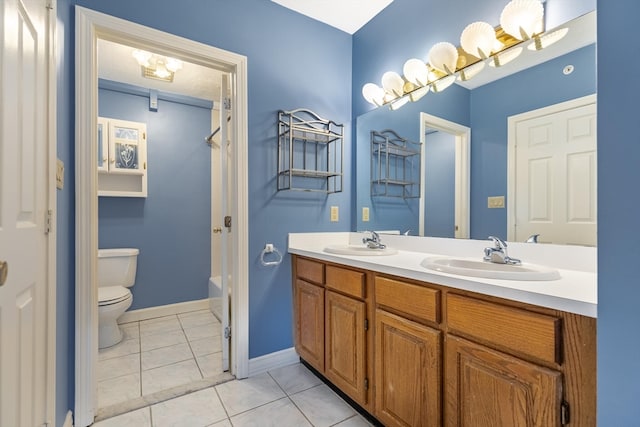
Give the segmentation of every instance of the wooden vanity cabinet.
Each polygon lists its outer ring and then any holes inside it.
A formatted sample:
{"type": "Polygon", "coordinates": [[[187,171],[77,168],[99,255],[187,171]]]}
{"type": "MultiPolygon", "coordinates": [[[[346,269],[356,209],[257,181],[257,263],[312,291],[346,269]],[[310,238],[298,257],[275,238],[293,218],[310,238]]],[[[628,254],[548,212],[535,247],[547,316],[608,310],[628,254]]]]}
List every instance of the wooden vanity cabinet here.
{"type": "Polygon", "coordinates": [[[589,376],[595,377],[595,320],[574,314],[521,304],[505,304],[502,300],[448,291],[446,295],[446,308],[445,323],[448,331],[445,340],[445,386],[444,425],[453,427],[471,425],[480,427],[507,426],[558,427],[567,424],[579,426],[595,426],[595,384],[589,376]]]}
{"type": "Polygon", "coordinates": [[[562,377],[561,373],[491,349],[449,334],[446,340],[445,380],[446,388],[445,426],[504,427],[516,426],[539,427],[548,427],[561,426],[562,384],[562,377]]]}
{"type": "Polygon", "coordinates": [[[319,262],[294,256],[296,349],[302,357],[386,426],[419,427],[455,426],[490,427],[503,426],[552,427],[568,426],[591,427],[596,425],[596,319],[588,317],[438,285],[319,262]]]}
{"type": "Polygon", "coordinates": [[[296,351],[302,358],[319,371],[324,371],[324,308],[325,292],[324,287],[325,267],[323,263],[298,257],[293,263],[293,270],[294,284],[293,288],[294,310],[294,339],[296,351]]]}
{"type": "Polygon", "coordinates": [[[435,427],[441,425],[441,384],[442,332],[427,325],[437,325],[440,319],[440,291],[435,289],[386,277],[376,276],[375,281],[376,320],[375,331],[374,359],[375,369],[374,383],[375,393],[375,416],[387,426],[398,426],[435,427]]]}
{"type": "Polygon", "coordinates": [[[295,319],[295,347],[298,354],[311,365],[320,371],[324,371],[324,354],[325,350],[324,331],[324,314],[325,292],[324,288],[301,280],[297,278],[294,289],[295,307],[294,313],[295,319]]]}
{"type": "Polygon", "coordinates": [[[294,288],[295,347],[300,357],[316,369],[341,390],[364,408],[370,409],[368,381],[370,367],[368,345],[369,316],[367,300],[367,274],[362,271],[318,262],[305,258],[293,256],[294,288]]]}

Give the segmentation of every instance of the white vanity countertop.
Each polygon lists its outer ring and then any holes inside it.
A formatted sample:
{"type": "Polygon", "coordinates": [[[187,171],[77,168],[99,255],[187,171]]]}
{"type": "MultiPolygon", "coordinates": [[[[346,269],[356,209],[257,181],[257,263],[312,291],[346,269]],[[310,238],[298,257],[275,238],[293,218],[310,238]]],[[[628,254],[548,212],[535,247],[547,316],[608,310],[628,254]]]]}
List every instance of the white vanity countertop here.
{"type": "Polygon", "coordinates": [[[508,242],[509,255],[523,260],[523,265],[534,264],[557,269],[562,277],[558,280],[548,281],[524,281],[488,279],[444,273],[424,268],[420,264],[423,259],[430,256],[448,256],[481,260],[484,248],[492,244],[487,240],[467,240],[406,236],[381,235],[381,241],[389,247],[399,250],[397,254],[382,256],[364,256],[336,255],[323,252],[325,247],[331,245],[361,244],[363,233],[289,233],[288,251],[291,253],[369,270],[446,286],[592,317],[597,317],[597,276],[596,272],[597,254],[596,248],[508,242]]]}

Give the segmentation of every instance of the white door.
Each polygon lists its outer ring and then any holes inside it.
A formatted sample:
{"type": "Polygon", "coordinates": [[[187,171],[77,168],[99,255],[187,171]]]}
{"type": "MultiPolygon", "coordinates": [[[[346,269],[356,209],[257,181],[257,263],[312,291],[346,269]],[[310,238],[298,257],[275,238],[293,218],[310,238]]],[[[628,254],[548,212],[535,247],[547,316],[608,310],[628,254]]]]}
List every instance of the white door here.
{"type": "Polygon", "coordinates": [[[47,358],[46,336],[47,290],[47,237],[45,233],[47,201],[47,126],[46,107],[48,103],[47,68],[48,43],[46,2],[42,0],[3,0],[0,4],[1,39],[0,56],[2,83],[0,155],[0,260],[6,280],[0,288],[0,426],[29,427],[42,425],[46,422],[47,358]]]}
{"type": "Polygon", "coordinates": [[[578,103],[569,102],[536,111],[515,121],[513,130],[515,138],[515,233],[511,240],[524,241],[532,234],[540,234],[540,242],[596,246],[596,109],[595,98],[591,97],[578,103]]]}

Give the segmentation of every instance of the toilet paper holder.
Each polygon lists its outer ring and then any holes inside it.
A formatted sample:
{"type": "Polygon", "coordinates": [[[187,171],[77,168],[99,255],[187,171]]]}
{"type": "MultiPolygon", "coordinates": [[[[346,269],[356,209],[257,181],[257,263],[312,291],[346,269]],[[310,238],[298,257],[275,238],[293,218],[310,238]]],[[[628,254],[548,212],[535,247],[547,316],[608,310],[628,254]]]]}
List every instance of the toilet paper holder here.
{"type": "Polygon", "coordinates": [[[262,266],[275,266],[281,264],[283,258],[281,253],[272,243],[267,243],[261,253],[260,259],[262,266]],[[267,255],[272,253],[276,255],[277,259],[272,261],[266,261],[265,259],[267,255]]]}

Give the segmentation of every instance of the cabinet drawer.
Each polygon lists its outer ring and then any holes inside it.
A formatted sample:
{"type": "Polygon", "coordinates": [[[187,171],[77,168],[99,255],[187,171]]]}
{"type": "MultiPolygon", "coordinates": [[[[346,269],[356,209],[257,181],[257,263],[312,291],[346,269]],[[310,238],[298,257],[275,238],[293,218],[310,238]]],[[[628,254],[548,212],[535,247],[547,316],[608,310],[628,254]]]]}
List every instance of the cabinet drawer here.
{"type": "Polygon", "coordinates": [[[561,319],[554,317],[476,299],[453,294],[447,294],[446,320],[450,332],[458,332],[465,335],[472,336],[507,349],[512,349],[520,353],[553,363],[561,363],[561,319]]]}
{"type": "Polygon", "coordinates": [[[440,322],[440,291],[426,287],[383,277],[376,277],[375,282],[375,288],[376,304],[387,307],[427,321],[436,322],[440,322]]]}
{"type": "Polygon", "coordinates": [[[297,277],[308,281],[313,283],[320,284],[324,284],[324,264],[314,261],[302,258],[296,258],[296,273],[297,277]]]}
{"type": "Polygon", "coordinates": [[[327,287],[357,298],[365,298],[365,273],[348,269],[332,266],[326,266],[326,287],[327,287]]]}

